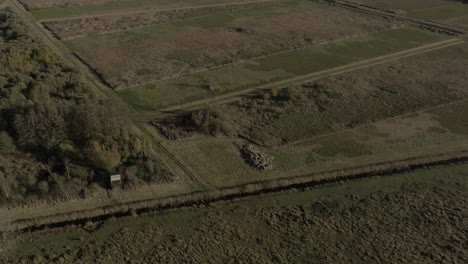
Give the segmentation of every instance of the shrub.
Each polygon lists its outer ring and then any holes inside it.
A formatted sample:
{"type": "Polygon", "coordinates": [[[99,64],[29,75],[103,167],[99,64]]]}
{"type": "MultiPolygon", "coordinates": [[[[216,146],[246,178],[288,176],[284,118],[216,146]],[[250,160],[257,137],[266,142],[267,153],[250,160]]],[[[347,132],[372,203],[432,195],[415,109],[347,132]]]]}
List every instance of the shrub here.
{"type": "Polygon", "coordinates": [[[219,134],[227,135],[231,135],[236,132],[236,128],[234,124],[230,121],[228,115],[223,114],[220,110],[213,108],[206,108],[208,109],[199,110],[192,112],[191,116],[191,120],[194,126],[199,130],[206,134],[215,135],[221,135],[219,134]]]}
{"type": "Polygon", "coordinates": [[[14,152],[16,149],[16,147],[12,138],[6,132],[2,131],[0,133],[0,153],[2,154],[6,154],[14,152]]]}
{"type": "Polygon", "coordinates": [[[37,184],[38,191],[39,191],[41,195],[44,195],[48,193],[49,191],[49,186],[47,182],[46,181],[42,181],[37,184]]]}

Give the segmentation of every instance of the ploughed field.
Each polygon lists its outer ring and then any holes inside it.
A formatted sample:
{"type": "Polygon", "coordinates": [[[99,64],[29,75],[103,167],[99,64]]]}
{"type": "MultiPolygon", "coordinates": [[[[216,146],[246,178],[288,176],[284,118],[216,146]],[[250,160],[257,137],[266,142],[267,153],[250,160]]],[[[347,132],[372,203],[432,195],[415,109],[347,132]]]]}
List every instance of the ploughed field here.
{"type": "Polygon", "coordinates": [[[30,234],[5,234],[2,246],[3,252],[0,256],[0,263],[183,263],[189,262],[206,263],[222,263],[228,261],[251,263],[303,263],[311,261],[321,263],[377,262],[382,263],[466,263],[468,259],[467,247],[468,209],[466,202],[468,198],[468,165],[461,165],[448,168],[443,168],[319,187],[311,190],[272,195],[226,204],[215,204],[211,206],[110,221],[100,225],[89,224],[83,228],[75,227],[30,234]]]}

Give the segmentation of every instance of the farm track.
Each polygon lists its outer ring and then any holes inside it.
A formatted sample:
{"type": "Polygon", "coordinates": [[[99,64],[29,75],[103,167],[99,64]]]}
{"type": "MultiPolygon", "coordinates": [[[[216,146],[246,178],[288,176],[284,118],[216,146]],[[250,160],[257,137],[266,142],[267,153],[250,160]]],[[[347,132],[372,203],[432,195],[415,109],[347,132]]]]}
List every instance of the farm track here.
{"type": "Polygon", "coordinates": [[[272,89],[281,86],[286,86],[292,83],[300,83],[317,80],[322,78],[336,75],[385,63],[413,56],[448,47],[461,44],[466,42],[466,40],[457,38],[447,40],[419,47],[383,56],[361,61],[354,63],[326,70],[271,83],[261,86],[254,87],[204,99],[194,101],[173,106],[159,111],[152,115],[144,116],[144,121],[155,119],[165,118],[171,116],[197,109],[203,106],[215,103],[227,103],[239,100],[246,96],[251,96],[263,91],[272,89]]]}
{"type": "Polygon", "coordinates": [[[245,198],[246,199],[268,194],[312,188],[326,184],[338,183],[343,181],[364,179],[379,176],[391,176],[396,174],[449,166],[466,163],[468,162],[468,152],[466,148],[460,151],[436,155],[416,157],[411,159],[399,160],[384,163],[372,164],[366,166],[301,176],[290,178],[284,178],[259,182],[232,187],[163,198],[146,200],[107,206],[93,209],[46,216],[37,218],[19,219],[12,221],[10,225],[1,225],[0,231],[14,231],[31,232],[64,227],[70,225],[82,225],[89,221],[96,222],[101,222],[114,217],[128,217],[133,210],[141,215],[170,210],[211,204],[217,202],[223,202],[245,198]]]}
{"type": "Polygon", "coordinates": [[[76,19],[95,18],[110,16],[127,15],[134,15],[150,13],[155,12],[163,12],[178,11],[198,9],[206,8],[219,7],[224,7],[244,5],[263,3],[275,2],[279,2],[282,0],[257,0],[253,1],[249,1],[230,3],[215,4],[194,6],[174,8],[162,9],[152,8],[145,10],[134,10],[130,11],[130,10],[125,11],[113,12],[107,12],[103,14],[75,16],[59,18],[49,19],[44,19],[38,21],[42,22],[51,22],[64,21],[76,19]]]}

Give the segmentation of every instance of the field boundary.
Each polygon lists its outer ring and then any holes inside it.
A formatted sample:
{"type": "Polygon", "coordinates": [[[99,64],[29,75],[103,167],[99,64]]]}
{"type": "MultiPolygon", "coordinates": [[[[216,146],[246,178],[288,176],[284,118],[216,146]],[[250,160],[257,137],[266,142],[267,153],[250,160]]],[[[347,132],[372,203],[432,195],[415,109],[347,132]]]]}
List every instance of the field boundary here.
{"type": "Polygon", "coordinates": [[[209,204],[216,202],[229,201],[241,198],[254,197],[264,194],[315,187],[321,185],[350,180],[355,180],[379,176],[389,176],[395,174],[464,163],[468,163],[468,150],[429,156],[424,156],[407,159],[352,168],[289,178],[282,178],[264,181],[260,181],[232,187],[228,187],[204,192],[196,192],[187,194],[156,199],[151,199],[85,210],[46,216],[37,218],[19,219],[11,222],[11,224],[0,227],[0,231],[10,231],[31,232],[54,228],[58,228],[70,225],[80,225],[90,222],[100,222],[117,217],[125,217],[134,214],[146,214],[169,210],[209,204]]]}

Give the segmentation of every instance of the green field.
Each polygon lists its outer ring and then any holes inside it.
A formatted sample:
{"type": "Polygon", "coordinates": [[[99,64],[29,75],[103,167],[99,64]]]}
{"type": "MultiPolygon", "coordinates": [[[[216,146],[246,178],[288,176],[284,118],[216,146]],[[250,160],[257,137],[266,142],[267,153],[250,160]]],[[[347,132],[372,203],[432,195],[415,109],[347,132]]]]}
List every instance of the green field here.
{"type": "Polygon", "coordinates": [[[454,239],[455,235],[462,234],[468,227],[465,202],[468,197],[468,165],[459,165],[446,168],[440,168],[346,183],[324,186],[301,192],[293,192],[260,197],[253,199],[174,212],[167,212],[106,222],[97,228],[71,228],[44,233],[22,234],[14,236],[5,235],[10,241],[9,247],[3,247],[4,251],[0,256],[0,262],[7,263],[126,263],[154,263],[220,263],[227,259],[250,263],[306,263],[312,261],[320,263],[370,263],[380,258],[379,263],[402,263],[413,262],[424,263],[441,262],[462,263],[466,260],[467,249],[463,245],[463,239],[454,239]],[[460,254],[446,253],[447,246],[460,254]]]}
{"type": "Polygon", "coordinates": [[[46,19],[50,19],[72,17],[87,15],[99,15],[105,13],[137,10],[144,11],[151,9],[164,9],[177,8],[192,7],[217,4],[228,3],[235,2],[231,0],[203,0],[194,2],[190,0],[173,1],[169,0],[119,0],[115,1],[110,1],[88,5],[67,6],[67,7],[60,6],[31,10],[32,14],[37,18],[42,20],[46,19]]]}
{"type": "Polygon", "coordinates": [[[139,111],[151,111],[193,100],[206,98],[229,92],[258,86],[332,68],[404,50],[447,39],[445,36],[410,27],[384,31],[350,39],[269,56],[244,63],[236,64],[213,70],[140,86],[124,89],[118,92],[127,102],[139,111]],[[215,81],[221,86],[217,92],[212,92],[204,87],[211,81],[215,81]]]}

